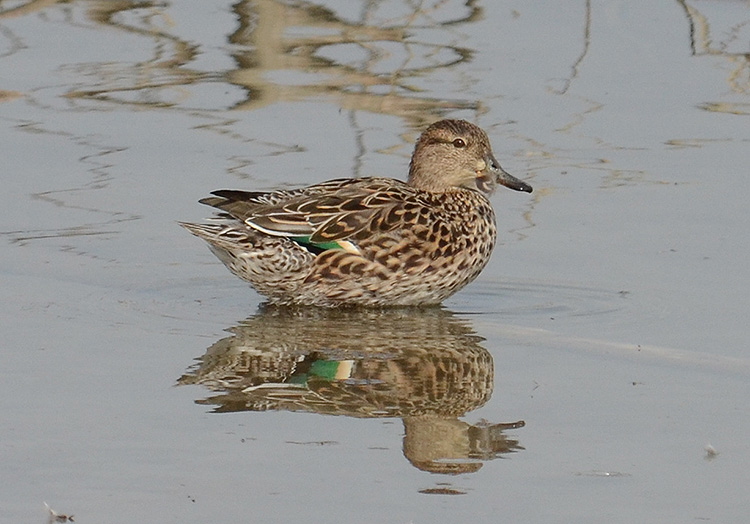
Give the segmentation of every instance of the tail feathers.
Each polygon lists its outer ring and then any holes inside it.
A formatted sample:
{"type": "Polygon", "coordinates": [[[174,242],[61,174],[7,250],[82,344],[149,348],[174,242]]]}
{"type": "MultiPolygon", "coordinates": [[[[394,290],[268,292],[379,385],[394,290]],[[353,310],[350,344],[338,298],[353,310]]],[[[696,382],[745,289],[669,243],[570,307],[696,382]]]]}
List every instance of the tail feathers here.
{"type": "Polygon", "coordinates": [[[201,238],[207,238],[216,236],[221,233],[224,228],[218,225],[208,224],[200,224],[184,222],[179,221],[178,224],[186,229],[191,233],[201,238]]]}
{"type": "Polygon", "coordinates": [[[186,229],[192,234],[214,245],[235,248],[253,244],[251,236],[254,235],[254,231],[249,229],[239,229],[226,224],[219,223],[213,224],[201,224],[182,222],[177,223],[186,229]]]}

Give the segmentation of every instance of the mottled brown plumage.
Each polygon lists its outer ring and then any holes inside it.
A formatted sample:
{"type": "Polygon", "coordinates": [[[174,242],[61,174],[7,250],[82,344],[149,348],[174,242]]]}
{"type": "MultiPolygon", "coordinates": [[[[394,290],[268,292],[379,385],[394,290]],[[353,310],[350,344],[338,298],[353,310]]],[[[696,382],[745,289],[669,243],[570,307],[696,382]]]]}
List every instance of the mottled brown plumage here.
{"type": "Polygon", "coordinates": [[[232,272],[250,283],[273,303],[328,306],[357,305],[373,306],[434,304],[442,301],[476,278],[488,261],[496,240],[495,216],[488,197],[499,183],[516,190],[530,192],[531,187],[503,171],[492,153],[487,135],[478,127],[462,120],[443,120],[430,126],[417,142],[410,166],[408,183],[386,178],[339,179],[295,190],[263,193],[228,190],[217,191],[200,202],[221,210],[218,220],[210,224],[181,224],[191,232],[207,241],[212,250],[232,272]]]}

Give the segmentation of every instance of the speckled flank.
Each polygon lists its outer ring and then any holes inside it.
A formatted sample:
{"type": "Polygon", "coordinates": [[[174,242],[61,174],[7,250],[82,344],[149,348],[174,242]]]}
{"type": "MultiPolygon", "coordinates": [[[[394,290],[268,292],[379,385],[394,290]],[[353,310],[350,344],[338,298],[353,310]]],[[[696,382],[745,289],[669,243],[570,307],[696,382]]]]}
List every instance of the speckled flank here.
{"type": "Polygon", "coordinates": [[[272,303],[328,306],[357,305],[371,306],[436,304],[474,280],[488,262],[496,240],[495,214],[487,197],[498,182],[520,191],[532,191],[529,186],[502,171],[493,156],[485,132],[468,122],[449,120],[430,125],[418,142],[411,163],[408,183],[385,178],[339,179],[297,190],[260,193],[229,190],[218,191],[201,202],[222,211],[211,224],[181,224],[192,233],[206,240],[213,251],[232,272],[250,283],[272,303]]]}

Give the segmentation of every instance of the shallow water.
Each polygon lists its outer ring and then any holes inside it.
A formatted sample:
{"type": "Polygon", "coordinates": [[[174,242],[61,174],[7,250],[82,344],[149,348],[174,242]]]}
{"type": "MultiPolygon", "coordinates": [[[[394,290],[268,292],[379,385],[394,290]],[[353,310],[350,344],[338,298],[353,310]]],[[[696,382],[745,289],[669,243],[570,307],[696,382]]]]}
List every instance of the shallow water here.
{"type": "Polygon", "coordinates": [[[402,523],[474,521],[575,522],[743,522],[748,514],[750,390],[746,203],[750,138],[750,6],[746,1],[634,2],[413,2],[117,2],[37,0],[0,5],[0,142],[4,147],[0,271],[3,365],[0,369],[1,522],[46,522],[49,507],[80,522],[308,521],[402,523]],[[339,176],[404,176],[414,140],[426,124],[445,116],[470,119],[486,129],[504,168],[535,186],[533,195],[502,191],[494,197],[501,242],[481,278],[438,308],[392,312],[286,314],[260,306],[263,299],[226,271],[204,246],[175,223],[208,215],[196,201],[215,188],[289,188],[339,176]]]}

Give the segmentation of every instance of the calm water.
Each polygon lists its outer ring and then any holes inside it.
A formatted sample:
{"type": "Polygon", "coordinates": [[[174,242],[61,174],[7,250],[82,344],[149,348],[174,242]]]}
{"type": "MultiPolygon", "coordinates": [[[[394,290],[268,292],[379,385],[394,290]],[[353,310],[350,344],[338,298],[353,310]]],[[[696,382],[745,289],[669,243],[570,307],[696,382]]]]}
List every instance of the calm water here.
{"type": "Polygon", "coordinates": [[[750,434],[749,278],[746,204],[750,186],[750,3],[744,0],[576,2],[350,1],[129,2],[20,0],[0,3],[0,138],[3,150],[0,285],[3,350],[0,371],[0,522],[47,522],[45,504],[78,522],[322,522],[341,523],[524,522],[744,522],[750,510],[750,434]],[[535,186],[532,196],[503,190],[494,197],[501,237],[492,261],[479,280],[437,309],[380,312],[290,312],[261,307],[262,298],[226,271],[202,244],[175,224],[208,215],[196,201],[215,188],[290,188],[334,177],[376,175],[404,177],[414,140],[426,125],[445,116],[472,120],[487,129],[503,167],[535,186]]]}

